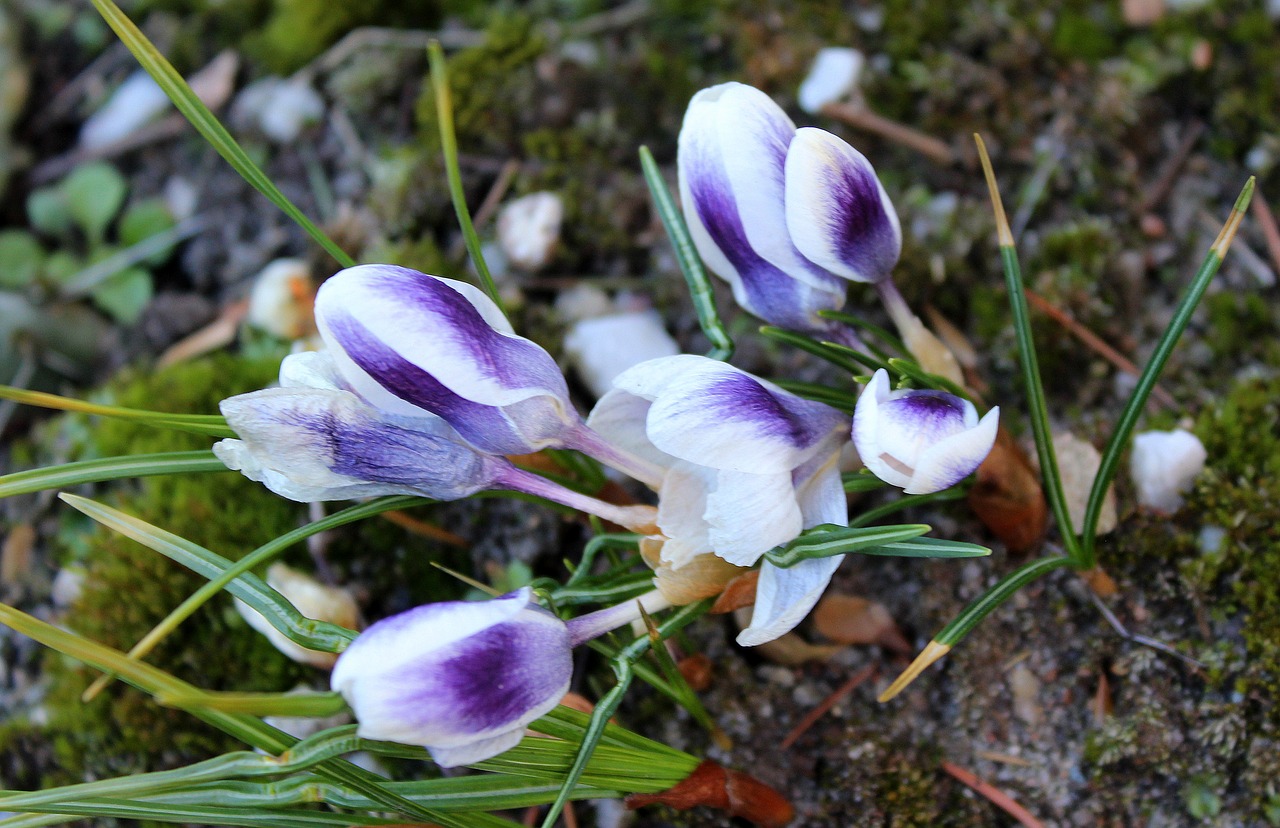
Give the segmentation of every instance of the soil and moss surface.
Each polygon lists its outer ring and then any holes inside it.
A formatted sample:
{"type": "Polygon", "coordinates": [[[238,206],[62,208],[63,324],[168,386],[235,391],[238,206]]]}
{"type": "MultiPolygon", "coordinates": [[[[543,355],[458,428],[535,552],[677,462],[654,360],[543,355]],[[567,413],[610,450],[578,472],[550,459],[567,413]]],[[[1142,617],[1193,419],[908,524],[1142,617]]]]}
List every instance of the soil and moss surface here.
{"type": "MultiPolygon", "coordinates": [[[[241,56],[236,88],[269,74],[300,71],[325,101],[324,117],[281,146],[244,123],[235,132],[286,194],[361,261],[390,261],[458,279],[469,274],[447,191],[424,50],[427,29],[448,45],[464,187],[472,206],[550,189],[566,203],[559,247],[539,273],[499,269],[520,331],[555,351],[564,331],[554,300],[579,284],[647,295],[687,351],[706,352],[670,247],[651,209],[635,152],[647,144],[673,182],[676,134],[689,96],[708,84],[737,79],[765,89],[802,125],[820,125],[856,144],[874,163],[901,217],[905,251],[895,278],[914,307],[933,306],[973,343],[979,373],[1015,435],[1029,440],[989,207],[970,136],[980,131],[992,150],[1030,288],[1137,364],[1148,355],[1246,177],[1256,174],[1260,201],[1280,189],[1280,25],[1264,2],[983,2],[687,2],[365,3],[356,11],[326,0],[140,0],[125,6],[185,73],[229,48],[241,56]],[[944,164],[895,138],[796,108],[796,89],[817,49],[852,45],[867,57],[859,88],[869,110],[946,143],[956,160],[944,164]]],[[[1171,400],[1150,406],[1146,425],[1192,427],[1208,449],[1208,465],[1176,515],[1141,513],[1122,474],[1119,527],[1100,543],[1100,561],[1117,588],[1105,599],[1065,571],[1025,589],[891,704],[874,700],[906,660],[878,647],[850,647],[829,660],[787,665],[736,646],[730,618],[706,618],[679,645],[709,657],[713,673],[702,700],[733,743],[719,747],[684,713],[640,689],[618,715],[631,728],[753,774],[789,796],[803,826],[979,826],[1013,824],[1008,816],[946,772],[951,764],[979,775],[1049,826],[1280,825],[1280,354],[1275,260],[1255,211],[1161,380],[1171,400]],[[806,715],[866,665],[877,670],[785,748],[778,746],[806,715]]],[[[147,407],[209,412],[220,398],[267,383],[287,346],[254,333],[221,352],[157,371],[157,356],[244,298],[256,273],[277,255],[303,256],[321,279],[338,268],[189,130],[165,131],[106,155],[127,183],[127,204],[192,193],[201,229],[150,266],[151,287],[132,322],[42,276],[29,286],[0,274],[0,285],[89,343],[61,348],[46,332],[6,323],[0,363],[27,385],[147,407]]],[[[80,123],[135,66],[85,4],[12,0],[3,12],[0,224],[88,264],[95,240],[32,226],[30,196],[85,160],[73,153],[80,123]]],[[[85,708],[77,702],[89,674],[0,630],[0,788],[27,788],[187,762],[231,747],[220,737],[118,685],[85,708]]],[[[586,526],[528,504],[484,499],[415,513],[465,541],[472,553],[380,521],[334,535],[323,555],[330,576],[353,587],[369,619],[467,591],[429,564],[434,560],[484,580],[524,570],[557,578],[587,537],[586,526]]],[[[0,599],[124,647],[194,589],[197,581],[137,547],[92,531],[45,495],[0,502],[6,535],[0,599]]],[[[1018,562],[959,502],[905,513],[942,536],[992,545],[996,554],[980,561],[850,560],[832,589],[882,602],[915,648],[1018,562]]],[[[305,519],[305,508],[281,502],[232,474],[96,488],[91,494],[234,558],[305,519]]],[[[215,604],[154,657],[178,675],[211,688],[279,690],[325,679],[278,656],[225,604],[215,604]]],[[[1101,445],[1132,384],[1112,363],[1044,313],[1033,315],[1054,426],[1101,445]]],[[[120,452],[173,450],[190,444],[77,418],[53,420],[5,409],[3,470],[120,452]]],[[[739,346],[734,363],[765,376],[845,382],[805,356],[764,340],[720,290],[719,303],[739,346]]],[[[716,812],[640,811],[637,826],[735,824],[716,812]]],[[[586,658],[576,673],[577,690],[595,699],[611,682],[604,666],[586,658]]],[[[885,322],[871,294],[853,287],[848,310],[885,322]]]]}

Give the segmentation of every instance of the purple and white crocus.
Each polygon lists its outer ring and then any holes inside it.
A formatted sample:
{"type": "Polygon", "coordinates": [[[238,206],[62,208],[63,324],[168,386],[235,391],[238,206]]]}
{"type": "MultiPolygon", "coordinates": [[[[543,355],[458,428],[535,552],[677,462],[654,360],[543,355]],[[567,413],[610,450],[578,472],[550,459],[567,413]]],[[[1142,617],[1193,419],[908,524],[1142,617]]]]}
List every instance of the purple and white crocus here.
{"type": "MultiPolygon", "coordinates": [[[[824,405],[797,397],[768,382],[726,364],[698,356],[682,355],[651,360],[622,373],[588,418],[591,427],[617,445],[664,469],[657,516],[662,562],[678,569],[700,555],[713,554],[737,566],[753,566],[768,549],[794,539],[803,529],[824,523],[847,524],[847,507],[836,462],[847,433],[844,415],[824,405]]],[[[762,566],[753,620],[737,640],[746,646],[775,639],[795,626],[816,602],[842,558],[832,556],[781,570],[766,561],[762,566]]]]}
{"type": "Polygon", "coordinates": [[[448,422],[471,446],[492,454],[527,454],[547,448],[575,448],[653,486],[657,483],[657,471],[636,459],[621,454],[586,427],[570,401],[567,385],[554,359],[539,345],[516,334],[497,305],[473,285],[390,265],[371,264],[349,268],[328,279],[318,291],[315,309],[318,329],[345,384],[365,401],[390,414],[412,417],[435,415],[448,422]]]}
{"type": "Polygon", "coordinates": [[[686,112],[678,142],[679,187],[687,223],[699,255],[713,272],[730,284],[738,305],[769,323],[794,330],[836,337],[844,330],[817,315],[820,310],[838,310],[845,303],[845,282],[805,257],[794,245],[787,228],[784,174],[788,149],[796,133],[796,126],[777,104],[760,90],[733,81],[704,89],[693,97],[686,112]]]}
{"type": "Polygon", "coordinates": [[[287,356],[281,367],[281,386],[228,398],[219,407],[239,439],[219,440],[213,451],[223,463],[285,497],[304,503],[398,494],[452,501],[486,489],[509,489],[536,495],[642,532],[653,526],[655,510],[648,506],[620,507],[577,493],[512,464],[507,458],[477,450],[443,419],[423,409],[411,414],[391,413],[369,404],[346,386],[329,352],[309,352],[287,356]]]}
{"type": "Polygon", "coordinates": [[[953,394],[932,390],[891,390],[887,372],[882,369],[876,372],[857,401],[852,431],[854,445],[867,468],[881,480],[904,489],[907,494],[926,494],[940,491],[954,485],[975,471],[991,450],[997,434],[999,410],[996,406],[980,419],[972,403],[953,394]]]}
{"type": "Polygon", "coordinates": [[[527,587],[498,598],[474,602],[444,602],[421,606],[370,625],[339,657],[331,675],[331,687],[342,695],[356,714],[359,737],[425,746],[439,765],[446,767],[477,763],[510,749],[522,739],[527,725],[556,707],[569,688],[572,671],[571,648],[640,617],[638,603],[651,613],[669,606],[657,593],[565,622],[534,603],[532,590],[527,587]]]}

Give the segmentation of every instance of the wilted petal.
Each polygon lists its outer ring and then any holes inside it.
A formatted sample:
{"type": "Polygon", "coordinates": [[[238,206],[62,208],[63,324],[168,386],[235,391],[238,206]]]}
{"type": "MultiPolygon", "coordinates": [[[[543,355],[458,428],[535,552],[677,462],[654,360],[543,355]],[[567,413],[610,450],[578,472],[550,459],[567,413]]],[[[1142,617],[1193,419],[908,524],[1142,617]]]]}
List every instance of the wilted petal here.
{"type": "Polygon", "coordinates": [[[901,249],[901,231],[895,210],[869,162],[861,153],[831,133],[815,128],[803,128],[796,132],[786,157],[786,220],[791,239],[806,258],[832,273],[858,282],[879,282],[889,276],[899,257],[901,249]]]}
{"type": "Polygon", "coordinates": [[[539,345],[515,335],[495,304],[473,286],[387,265],[363,265],[342,271],[322,284],[316,300],[317,326],[332,350],[337,369],[352,389],[376,406],[390,412],[416,417],[428,411],[444,418],[473,445],[494,453],[524,453],[555,445],[561,434],[581,423],[568,398],[567,387],[554,360],[539,345]]]}
{"type": "Polygon", "coordinates": [[[839,309],[844,303],[844,286],[835,278],[815,267],[796,251],[787,234],[784,208],[783,169],[787,146],[795,125],[765,94],[742,84],[726,83],[698,92],[691,101],[680,132],[678,162],[680,194],[690,232],[699,253],[710,269],[731,284],[737,303],[762,319],[781,326],[803,330],[824,329],[827,324],[817,317],[817,311],[839,309]]]}
{"type": "Polygon", "coordinates": [[[220,406],[229,424],[241,439],[219,441],[213,450],[224,463],[283,496],[303,502],[396,494],[414,494],[446,500],[456,499],[488,487],[495,480],[504,461],[484,455],[462,442],[448,425],[437,417],[405,418],[390,417],[365,404],[349,392],[307,388],[275,388],[225,399],[220,406]]]}
{"type": "Polygon", "coordinates": [[[343,695],[356,713],[361,737],[426,746],[442,766],[479,761],[513,746],[525,726],[557,705],[568,688],[572,670],[569,632],[562,621],[533,604],[531,591],[527,588],[500,598],[481,602],[450,602],[419,607],[370,626],[340,657],[331,678],[332,687],[343,695]]]}

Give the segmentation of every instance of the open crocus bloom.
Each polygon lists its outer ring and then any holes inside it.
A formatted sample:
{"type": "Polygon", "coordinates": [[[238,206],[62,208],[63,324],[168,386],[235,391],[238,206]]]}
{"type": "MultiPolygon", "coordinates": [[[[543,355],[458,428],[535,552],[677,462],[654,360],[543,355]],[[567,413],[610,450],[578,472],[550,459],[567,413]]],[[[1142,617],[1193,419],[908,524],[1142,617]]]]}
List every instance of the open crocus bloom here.
{"type": "Polygon", "coordinates": [[[785,211],[787,228],[794,245],[807,259],[831,273],[853,281],[877,283],[888,278],[901,253],[901,229],[895,210],[869,161],[858,151],[835,135],[817,128],[800,128],[792,139],[785,159],[785,211]]]}
{"type": "Polygon", "coordinates": [[[538,345],[516,334],[498,307],[477,288],[462,282],[432,276],[396,266],[371,264],[345,269],[324,282],[317,295],[315,309],[318,328],[335,361],[336,368],[349,387],[367,402],[389,413],[414,417],[436,414],[454,427],[467,441],[483,451],[500,454],[524,454],[560,444],[561,437],[582,423],[569,400],[566,384],[553,358],[538,345]]]}
{"type": "Polygon", "coordinates": [[[555,708],[568,689],[572,673],[571,638],[565,623],[532,601],[532,592],[528,587],[496,599],[476,602],[445,602],[421,606],[371,625],[340,656],[331,675],[331,686],[345,698],[357,716],[360,737],[426,746],[438,764],[449,767],[481,761],[509,749],[521,740],[526,725],[555,708]]]}
{"type": "Polygon", "coordinates": [[[864,464],[881,480],[904,489],[907,494],[924,494],[940,491],[957,483],[974,471],[986,457],[993,446],[998,426],[998,407],[992,409],[980,420],[972,403],[952,394],[930,390],[909,390],[891,391],[887,372],[882,369],[876,372],[858,400],[853,421],[853,442],[864,464]]]}
{"type": "MultiPolygon", "coordinates": [[[[610,440],[665,470],[659,493],[658,525],[662,537],[661,562],[677,570],[703,554],[714,554],[734,565],[751,566],[769,549],[793,539],[805,528],[822,523],[847,523],[847,511],[836,463],[846,421],[840,413],[820,403],[805,400],[729,365],[699,356],[683,355],[651,360],[623,373],[589,416],[589,425],[610,440]]],[[[841,558],[828,558],[781,570],[764,563],[752,623],[738,641],[754,645],[778,637],[800,621],[820,595],[841,558]]]]}
{"type": "Polygon", "coordinates": [[[797,128],[785,113],[764,92],[740,83],[725,83],[700,91],[691,100],[680,132],[678,163],[680,193],[689,230],[700,255],[712,271],[731,285],[736,301],[748,311],[771,324],[806,332],[831,333],[832,325],[816,316],[819,310],[838,310],[845,301],[845,283],[802,256],[788,236],[784,184],[785,160],[797,128]]]}

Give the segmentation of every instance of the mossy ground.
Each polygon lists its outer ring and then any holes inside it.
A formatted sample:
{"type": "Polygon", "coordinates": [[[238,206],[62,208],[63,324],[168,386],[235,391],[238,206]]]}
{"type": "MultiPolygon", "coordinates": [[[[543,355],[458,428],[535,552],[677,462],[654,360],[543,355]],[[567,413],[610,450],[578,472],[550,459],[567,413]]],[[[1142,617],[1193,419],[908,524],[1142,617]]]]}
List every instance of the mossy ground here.
{"type": "MultiPolygon", "coordinates": [[[[875,164],[902,218],[906,248],[896,278],[913,305],[933,304],[968,334],[982,354],[981,368],[1015,433],[1024,430],[1014,351],[986,196],[967,136],[979,130],[992,149],[1029,285],[1138,362],[1145,357],[1248,172],[1258,173],[1261,194],[1280,186],[1280,39],[1261,5],[1231,0],[1168,13],[1150,27],[1126,24],[1118,4],[1029,0],[964,4],[903,0],[859,4],[656,0],[641,19],[575,34],[573,27],[605,7],[549,1],[463,12],[485,39],[451,55],[451,76],[467,201],[479,205],[513,159],[512,195],[553,188],[567,200],[563,244],[541,279],[514,274],[531,298],[517,327],[550,344],[557,324],[542,303],[558,284],[599,277],[651,293],[690,350],[702,347],[667,244],[652,217],[634,153],[647,143],[670,176],[681,113],[696,88],[734,78],[765,88],[798,119],[852,139],[875,164]],[[853,44],[871,58],[861,86],[873,110],[946,140],[962,160],[944,168],[895,143],[795,109],[795,89],[816,49],[853,44]],[[1169,157],[1197,121],[1207,128],[1161,199],[1153,198],[1169,157]]],[[[732,647],[729,624],[702,623],[690,637],[714,659],[718,677],[705,702],[737,744],[719,753],[693,725],[640,695],[621,712],[625,723],[754,773],[794,796],[805,826],[1003,824],[996,810],[939,771],[950,760],[1003,787],[1047,823],[1069,825],[1280,824],[1280,728],[1272,701],[1280,687],[1280,563],[1277,410],[1280,327],[1274,290],[1230,257],[1162,381],[1180,405],[1148,418],[1164,428],[1189,415],[1210,453],[1208,470],[1175,518],[1128,513],[1101,553],[1121,592],[1110,604],[1126,625],[1204,663],[1203,669],[1117,636],[1073,577],[1063,574],[1033,586],[988,620],[898,702],[880,707],[870,684],[853,693],[787,752],[776,746],[798,718],[870,659],[883,659],[879,686],[902,665],[874,650],[792,670],[732,647]],[[1206,550],[1203,531],[1221,528],[1219,543],[1206,550]]],[[[443,177],[432,96],[420,55],[369,50],[319,80],[370,153],[368,187],[342,189],[377,225],[362,257],[393,260],[452,277],[467,273],[443,177]]],[[[152,481],[107,495],[124,508],[234,558],[302,517],[232,474],[193,481],[152,481]]],[[[106,589],[86,593],[80,629],[125,647],[198,582],[152,554],[73,524],[62,535],[106,589]],[[125,588],[144,597],[132,602],[113,600],[125,588]]],[[[911,639],[920,644],[1014,562],[1001,552],[984,563],[857,562],[843,568],[835,587],[883,601],[911,639]]],[[[371,618],[457,589],[429,565],[434,557],[466,570],[467,557],[375,521],[329,548],[334,567],[357,585],[371,618]]],[[[134,768],[147,750],[149,727],[186,756],[221,747],[216,735],[187,736],[189,720],[145,711],[137,694],[116,688],[79,722],[62,712],[55,747],[80,773],[134,768]]],[[[206,686],[285,686],[301,674],[259,643],[221,603],[155,656],[206,686]],[[240,636],[253,664],[209,664],[189,657],[213,636],[240,636]]],[[[1037,313],[1034,322],[1056,425],[1105,436],[1126,387],[1107,362],[1037,313]]],[[[475,543],[477,558],[500,563],[513,555],[552,575],[581,534],[549,513],[480,502],[430,513],[475,543]]],[[[240,233],[187,246],[188,285],[226,299],[250,271],[219,246],[232,236],[263,251],[303,243],[250,205],[243,188],[223,178],[211,219],[240,233]]],[[[305,63],[360,13],[305,2],[245,3],[258,21],[277,15],[249,46],[253,75],[305,63]]],[[[226,361],[132,386],[144,407],[170,400],[208,411],[226,393],[263,384],[274,370],[226,361]],[[242,387],[221,382],[244,369],[242,387]]],[[[196,67],[238,34],[219,27],[219,4],[163,3],[186,22],[182,65],[196,67]]],[[[813,365],[752,338],[753,320],[733,310],[719,297],[740,346],[737,364],[771,375],[813,373],[813,365]]],[[[308,211],[318,203],[299,152],[256,147],[308,211]]],[[[179,438],[140,437],[111,425],[92,434],[94,451],[177,448],[179,438]]],[[[322,173],[347,173],[346,142],[329,126],[312,133],[322,173]]],[[[191,167],[205,150],[184,143],[139,163],[138,176],[191,167]]],[[[959,538],[990,541],[961,509],[915,515],[959,538]]],[[[59,685],[53,709],[67,711],[85,676],[50,658],[59,685]]],[[[720,814],[642,816],[641,825],[727,825],[720,814]]],[[[870,292],[853,287],[849,309],[875,315],[870,292]]],[[[1263,250],[1257,230],[1247,223],[1239,241],[1263,250]]]]}

